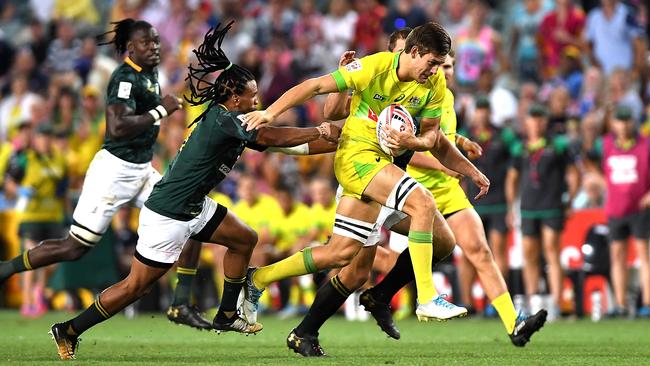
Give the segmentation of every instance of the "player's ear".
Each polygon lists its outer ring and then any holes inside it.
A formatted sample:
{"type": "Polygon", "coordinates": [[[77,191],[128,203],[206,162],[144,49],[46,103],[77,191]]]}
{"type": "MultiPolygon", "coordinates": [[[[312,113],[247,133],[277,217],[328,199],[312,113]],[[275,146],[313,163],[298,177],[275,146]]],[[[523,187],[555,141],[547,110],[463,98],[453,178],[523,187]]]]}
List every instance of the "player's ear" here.
{"type": "Polygon", "coordinates": [[[133,41],[129,40],[126,45],[127,53],[131,54],[132,53],[134,52],[134,45],[133,41]]]}
{"type": "Polygon", "coordinates": [[[409,53],[414,60],[418,54],[418,50],[417,46],[414,45],[409,51],[409,53]]]}

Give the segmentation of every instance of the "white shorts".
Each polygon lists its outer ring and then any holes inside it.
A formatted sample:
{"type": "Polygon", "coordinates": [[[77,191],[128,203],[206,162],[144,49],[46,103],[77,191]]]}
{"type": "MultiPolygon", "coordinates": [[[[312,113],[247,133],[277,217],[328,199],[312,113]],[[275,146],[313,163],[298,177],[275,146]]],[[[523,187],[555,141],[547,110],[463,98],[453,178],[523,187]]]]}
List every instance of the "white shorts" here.
{"type": "MultiPolygon", "coordinates": [[[[368,247],[376,245],[381,239],[381,228],[383,227],[387,230],[389,230],[396,224],[409,216],[405,213],[382,205],[374,226],[363,246],[368,247]]],[[[336,202],[338,203],[342,195],[343,189],[340,184],[337,189],[336,198],[336,202]]]]}
{"type": "Polygon", "coordinates": [[[402,252],[408,248],[408,236],[407,236],[393,232],[390,236],[389,243],[389,248],[393,251],[398,253],[402,252]]]}
{"type": "Polygon", "coordinates": [[[204,200],[203,208],[199,215],[193,219],[188,221],[183,221],[170,218],[157,213],[144,206],[140,212],[138,234],[139,237],[136,248],[136,256],[138,259],[138,254],[148,260],[153,262],[171,265],[177,260],[186,241],[191,237],[198,234],[215,215],[219,206],[215,201],[206,196],[204,200]]]}
{"type": "Polygon", "coordinates": [[[382,227],[389,230],[395,225],[403,220],[408,217],[408,215],[400,211],[392,209],[386,206],[382,206],[374,227],[368,238],[368,240],[364,246],[372,246],[377,244],[381,239],[381,229],[382,227]]]}
{"type": "Polygon", "coordinates": [[[151,192],[155,184],[161,179],[161,175],[152,167],[151,163],[136,164],[127,162],[103,149],[96,153],[86,174],[81,194],[73,214],[74,222],[70,230],[72,235],[81,242],[91,246],[98,242],[109,226],[115,213],[124,205],[128,203],[136,207],[141,208],[151,192]]]}

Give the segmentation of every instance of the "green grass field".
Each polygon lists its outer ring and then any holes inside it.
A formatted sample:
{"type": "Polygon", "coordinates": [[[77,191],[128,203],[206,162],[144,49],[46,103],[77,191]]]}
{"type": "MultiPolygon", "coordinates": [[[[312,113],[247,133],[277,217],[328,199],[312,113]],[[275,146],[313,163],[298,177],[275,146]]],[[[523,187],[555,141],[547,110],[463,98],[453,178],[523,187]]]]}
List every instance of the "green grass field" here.
{"type": "MultiPolygon", "coordinates": [[[[322,330],[320,340],[329,357],[316,359],[305,359],[289,351],[285,344],[286,335],[300,319],[279,320],[272,316],[261,316],[265,329],[256,336],[202,332],[171,324],[160,314],[149,314],[130,320],[119,315],[84,334],[75,364],[118,365],[271,365],[275,366],[293,364],[328,365],[510,365],[645,365],[650,364],[650,321],[604,321],[597,323],[586,321],[565,321],[546,325],[525,348],[519,349],[511,345],[500,322],[496,320],[461,319],[443,323],[418,323],[414,318],[398,322],[403,338],[397,341],[385,337],[373,322],[348,322],[340,317],[331,320],[322,330]]],[[[60,365],[54,344],[47,333],[52,322],[68,319],[72,315],[64,313],[53,313],[36,320],[23,319],[14,311],[2,311],[0,315],[0,365],[60,365]]]]}

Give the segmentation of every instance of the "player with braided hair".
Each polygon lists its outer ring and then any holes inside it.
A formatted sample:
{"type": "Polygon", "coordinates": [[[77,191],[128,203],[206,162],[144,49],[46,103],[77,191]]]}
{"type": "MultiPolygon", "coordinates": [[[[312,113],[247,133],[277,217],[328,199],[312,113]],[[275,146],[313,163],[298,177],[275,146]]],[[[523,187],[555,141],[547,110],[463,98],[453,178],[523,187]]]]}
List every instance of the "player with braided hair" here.
{"type": "Polygon", "coordinates": [[[194,51],[199,65],[190,67],[191,96],[187,100],[192,104],[209,103],[207,110],[195,120],[196,127],[184,143],[162,179],[156,184],[141,211],[138,230],[139,238],[130,273],[127,278],[103,291],[92,306],[71,320],[53,325],[51,329],[61,359],[71,359],[75,357],[80,334],[95,325],[106,320],[145,294],[150,286],[166,273],[179,256],[184,243],[190,237],[201,242],[218,243],[228,248],[223,261],[225,278],[221,305],[213,321],[213,328],[219,331],[233,331],[243,333],[257,333],[263,328],[259,323],[248,324],[236,311],[238,296],[245,281],[248,263],[257,240],[257,233],[221,205],[205,195],[225,178],[246,147],[259,149],[265,146],[278,146],[291,152],[292,148],[309,149],[305,144],[322,138],[326,140],[315,144],[314,150],[333,150],[329,143],[337,141],[340,130],[325,123],[313,128],[267,127],[247,132],[242,125],[243,113],[253,111],[257,105],[257,85],[251,73],[239,66],[231,63],[221,49],[221,44],[232,23],[224,27],[210,30],[199,48],[194,51]],[[219,75],[213,82],[208,77],[218,71],[219,75]]]}

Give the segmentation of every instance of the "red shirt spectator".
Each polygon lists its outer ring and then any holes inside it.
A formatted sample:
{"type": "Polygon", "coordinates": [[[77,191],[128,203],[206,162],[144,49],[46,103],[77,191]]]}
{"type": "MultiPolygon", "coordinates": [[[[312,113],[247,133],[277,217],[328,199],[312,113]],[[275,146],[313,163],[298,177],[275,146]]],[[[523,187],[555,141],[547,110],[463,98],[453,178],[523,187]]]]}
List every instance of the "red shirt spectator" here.
{"type": "Polygon", "coordinates": [[[580,38],[585,25],[586,18],[584,12],[572,4],[571,0],[558,0],[556,9],[546,15],[541,24],[539,30],[539,40],[542,59],[541,64],[544,68],[543,73],[546,78],[554,77],[557,73],[562,49],[568,45],[580,46],[580,38]]]}

